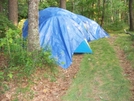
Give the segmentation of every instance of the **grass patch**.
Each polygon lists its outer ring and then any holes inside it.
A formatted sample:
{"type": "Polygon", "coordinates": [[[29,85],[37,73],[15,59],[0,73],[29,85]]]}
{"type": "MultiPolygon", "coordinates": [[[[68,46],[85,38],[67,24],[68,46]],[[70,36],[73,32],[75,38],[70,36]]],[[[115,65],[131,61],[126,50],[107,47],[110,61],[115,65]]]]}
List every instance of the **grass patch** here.
{"type": "Polygon", "coordinates": [[[129,82],[127,81],[122,73],[122,68],[120,67],[118,59],[117,60],[115,52],[113,48],[114,47],[111,47],[107,40],[108,39],[99,39],[101,40],[94,41],[90,43],[91,47],[94,51],[94,53],[92,54],[85,54],[85,55],[80,67],[80,70],[76,76],[76,78],[74,79],[72,84],[67,92],[63,97],[63,101],[129,101],[130,99],[129,82]]]}
{"type": "Polygon", "coordinates": [[[116,43],[114,44],[117,44],[121,47],[122,51],[123,49],[125,53],[127,58],[131,63],[131,64],[134,69],[134,58],[133,60],[134,54],[134,41],[133,37],[127,34],[118,34],[118,38],[116,39],[116,43]]]}

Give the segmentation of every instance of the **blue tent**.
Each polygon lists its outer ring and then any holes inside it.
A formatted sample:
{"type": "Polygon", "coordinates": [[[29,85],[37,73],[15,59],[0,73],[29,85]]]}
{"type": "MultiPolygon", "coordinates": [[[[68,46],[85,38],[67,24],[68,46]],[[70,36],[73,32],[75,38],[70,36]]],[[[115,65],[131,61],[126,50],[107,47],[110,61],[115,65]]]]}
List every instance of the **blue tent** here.
{"type": "MultiPolygon", "coordinates": [[[[88,18],[78,15],[64,9],[63,9],[56,7],[49,7],[39,12],[39,33],[40,43],[41,47],[45,50],[51,50],[52,56],[57,62],[58,65],[64,68],[68,68],[72,63],[72,57],[74,53],[82,53],[80,52],[88,53],[92,53],[92,51],[90,47],[87,42],[91,40],[89,37],[90,37],[89,32],[90,29],[87,29],[88,24],[87,26],[86,23],[85,22],[88,18]],[[86,25],[86,27],[84,26],[86,25]]],[[[23,37],[26,38],[28,34],[28,21],[29,20],[25,21],[23,28],[23,37]]],[[[104,32],[103,33],[104,36],[108,36],[108,34],[104,32]]],[[[97,32],[95,32],[98,33],[99,36],[98,30],[97,32]]],[[[102,37],[98,37],[96,38],[100,38],[102,37]]],[[[94,38],[95,40],[95,37],[94,38]]]]}
{"type": "Polygon", "coordinates": [[[81,25],[85,25],[84,26],[86,30],[85,36],[88,42],[102,38],[107,37],[109,37],[108,33],[96,22],[88,18],[81,15],[76,15],[83,21],[79,24],[81,25]]]}

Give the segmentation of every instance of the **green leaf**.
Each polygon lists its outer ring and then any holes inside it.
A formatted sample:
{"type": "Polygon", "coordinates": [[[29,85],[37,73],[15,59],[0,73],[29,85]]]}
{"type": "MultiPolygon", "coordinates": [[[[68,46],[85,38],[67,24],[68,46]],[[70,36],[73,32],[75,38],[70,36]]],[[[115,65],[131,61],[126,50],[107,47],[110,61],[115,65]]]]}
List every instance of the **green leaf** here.
{"type": "Polygon", "coordinates": [[[8,76],[11,80],[13,78],[13,74],[11,73],[9,73],[8,76]]]}
{"type": "Polygon", "coordinates": [[[8,41],[10,42],[8,43],[12,43],[13,41],[14,40],[10,38],[8,41]]]}
{"type": "Polygon", "coordinates": [[[0,79],[4,79],[4,72],[0,72],[0,79]]]}

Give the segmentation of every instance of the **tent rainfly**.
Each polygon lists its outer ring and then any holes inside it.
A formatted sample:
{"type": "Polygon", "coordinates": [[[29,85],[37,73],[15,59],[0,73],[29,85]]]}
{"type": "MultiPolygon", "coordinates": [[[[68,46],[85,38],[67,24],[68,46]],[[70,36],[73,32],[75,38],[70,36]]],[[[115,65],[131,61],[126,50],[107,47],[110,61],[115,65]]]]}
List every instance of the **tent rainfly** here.
{"type": "MultiPolygon", "coordinates": [[[[108,37],[108,35],[96,22],[85,17],[84,16],[75,14],[67,10],[61,8],[55,7],[50,7],[39,11],[39,33],[40,45],[44,50],[45,51],[50,50],[52,54],[51,58],[54,58],[58,65],[62,67],[63,68],[68,68],[72,63],[72,57],[74,53],[92,53],[92,51],[88,43],[90,41],[98,39],[104,37],[108,37]]],[[[28,35],[28,20],[26,20],[23,27],[23,36],[25,39],[28,35]]]]}

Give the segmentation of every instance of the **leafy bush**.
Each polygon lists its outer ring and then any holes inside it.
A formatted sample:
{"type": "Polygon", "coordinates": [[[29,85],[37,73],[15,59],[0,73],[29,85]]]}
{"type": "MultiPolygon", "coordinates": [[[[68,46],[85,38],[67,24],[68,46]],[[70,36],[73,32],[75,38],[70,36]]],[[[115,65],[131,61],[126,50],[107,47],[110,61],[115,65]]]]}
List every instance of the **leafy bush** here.
{"type": "Polygon", "coordinates": [[[19,17],[18,15],[19,22],[21,19],[28,18],[28,1],[26,0],[19,0],[18,3],[18,13],[19,17]]]}
{"type": "Polygon", "coordinates": [[[5,68],[5,70],[4,75],[6,76],[5,78],[11,79],[15,76],[13,75],[20,75],[17,77],[29,77],[36,69],[37,68],[44,68],[49,67],[50,69],[54,69],[55,65],[56,67],[54,59],[50,59],[50,55],[51,55],[50,51],[45,52],[45,51],[42,50],[38,51],[35,50],[34,52],[28,52],[26,48],[25,49],[26,45],[27,42],[22,39],[24,38],[21,38],[20,34],[20,30],[15,30],[9,29],[6,33],[6,34],[5,38],[1,38],[0,41],[0,47],[3,47],[3,51],[6,55],[8,60],[8,67],[5,68]],[[34,58],[36,53],[38,53],[38,57],[37,55],[36,58],[34,58]]]}
{"type": "Polygon", "coordinates": [[[120,21],[115,21],[117,22],[110,23],[105,25],[104,27],[108,28],[107,29],[115,31],[122,30],[126,27],[126,24],[125,23],[120,21]]]}
{"type": "Polygon", "coordinates": [[[0,38],[5,37],[5,33],[9,28],[14,29],[16,29],[16,27],[8,20],[6,16],[0,13],[0,38]]]}

